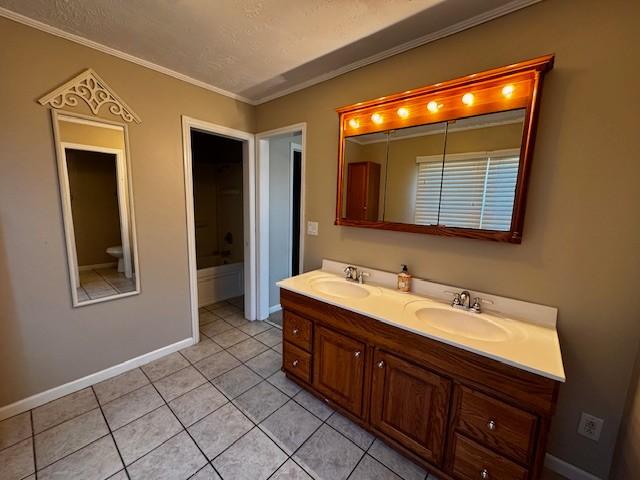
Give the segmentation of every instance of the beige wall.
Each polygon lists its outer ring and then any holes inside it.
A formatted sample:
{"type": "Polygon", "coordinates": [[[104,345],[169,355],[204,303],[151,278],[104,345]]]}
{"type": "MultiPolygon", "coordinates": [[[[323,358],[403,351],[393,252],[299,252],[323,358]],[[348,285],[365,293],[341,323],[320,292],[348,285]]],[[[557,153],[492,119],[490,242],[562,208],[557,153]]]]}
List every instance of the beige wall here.
{"type": "Polygon", "coordinates": [[[105,128],[94,125],[81,124],[67,121],[61,119],[58,123],[58,130],[60,141],[65,142],[73,143],[118,149],[125,149],[125,144],[124,133],[122,129],[105,128]]]}
{"type": "Polygon", "coordinates": [[[0,51],[2,108],[0,112],[0,339],[0,405],[5,405],[176,342],[191,336],[181,124],[182,114],[241,130],[253,131],[252,107],[139,66],[19,24],[0,17],[0,51]],[[135,296],[76,309],[72,309],[51,120],[48,109],[38,104],[37,99],[88,67],[93,68],[141,117],[143,123],[129,125],[130,154],[140,266],[141,294],[135,296]]]}
{"type": "Polygon", "coordinates": [[[397,272],[403,262],[419,277],[559,307],[559,332],[568,380],[562,388],[549,446],[551,453],[603,477],[607,475],[625,400],[638,337],[640,300],[637,290],[640,283],[639,165],[640,137],[637,132],[640,68],[636,48],[639,38],[640,1],[577,1],[549,0],[491,22],[363,68],[257,107],[257,128],[262,131],[302,121],[307,121],[306,220],[319,221],[319,237],[306,236],[305,268],[317,268],[325,256],[397,272]],[[545,80],[522,245],[334,226],[338,126],[337,107],[554,52],[557,64],[545,80]],[[581,410],[606,419],[602,436],[598,443],[575,434],[581,410]]]}

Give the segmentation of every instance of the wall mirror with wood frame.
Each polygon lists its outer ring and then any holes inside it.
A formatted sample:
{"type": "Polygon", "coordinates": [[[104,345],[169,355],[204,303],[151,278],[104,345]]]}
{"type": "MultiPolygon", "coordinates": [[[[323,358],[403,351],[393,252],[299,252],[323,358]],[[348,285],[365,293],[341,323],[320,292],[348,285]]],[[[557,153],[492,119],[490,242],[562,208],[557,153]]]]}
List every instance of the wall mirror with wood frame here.
{"type": "Polygon", "coordinates": [[[340,117],[340,138],[336,224],[340,225],[486,239],[514,243],[521,243],[527,184],[530,169],[543,73],[552,67],[553,55],[532,60],[395,95],[338,109],[340,117]]]}

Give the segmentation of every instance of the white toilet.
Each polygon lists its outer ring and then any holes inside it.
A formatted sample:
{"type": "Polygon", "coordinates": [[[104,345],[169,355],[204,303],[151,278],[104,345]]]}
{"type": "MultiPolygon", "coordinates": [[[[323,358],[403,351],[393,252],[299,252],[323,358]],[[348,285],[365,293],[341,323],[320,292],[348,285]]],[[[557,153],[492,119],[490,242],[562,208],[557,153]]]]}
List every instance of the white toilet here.
{"type": "Polygon", "coordinates": [[[114,246],[106,248],[106,253],[113,257],[118,259],[117,271],[121,273],[124,272],[124,266],[123,253],[122,246],[114,246]]]}

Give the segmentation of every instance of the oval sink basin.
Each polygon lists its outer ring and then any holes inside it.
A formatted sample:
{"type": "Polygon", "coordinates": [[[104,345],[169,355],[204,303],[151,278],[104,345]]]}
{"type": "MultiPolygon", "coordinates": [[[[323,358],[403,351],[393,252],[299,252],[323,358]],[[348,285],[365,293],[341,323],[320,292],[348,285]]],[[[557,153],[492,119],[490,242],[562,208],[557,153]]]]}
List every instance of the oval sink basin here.
{"type": "Polygon", "coordinates": [[[445,332],[454,335],[476,340],[495,342],[507,341],[510,337],[510,331],[488,318],[479,314],[471,313],[446,308],[428,307],[418,309],[415,313],[416,317],[424,321],[434,328],[445,332]]]}
{"type": "Polygon", "coordinates": [[[362,285],[334,279],[318,279],[310,282],[312,289],[320,293],[340,298],[351,299],[349,298],[360,299],[368,297],[370,293],[369,289],[362,285]]]}

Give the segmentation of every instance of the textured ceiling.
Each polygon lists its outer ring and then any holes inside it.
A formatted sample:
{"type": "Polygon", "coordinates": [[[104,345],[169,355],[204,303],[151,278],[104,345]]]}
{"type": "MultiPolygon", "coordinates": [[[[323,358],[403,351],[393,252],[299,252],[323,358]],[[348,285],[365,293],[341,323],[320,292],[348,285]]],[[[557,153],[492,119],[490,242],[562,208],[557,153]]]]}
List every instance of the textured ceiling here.
{"type": "Polygon", "coordinates": [[[123,52],[256,102],[278,95],[379,53],[514,2],[510,0],[179,0],[0,0],[0,6],[30,18],[123,52]]]}

